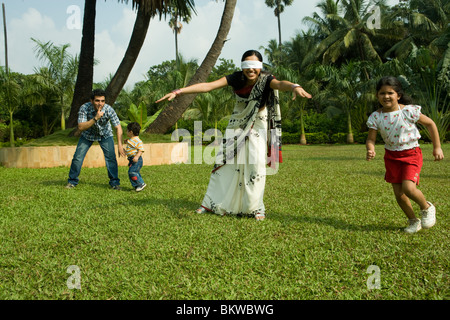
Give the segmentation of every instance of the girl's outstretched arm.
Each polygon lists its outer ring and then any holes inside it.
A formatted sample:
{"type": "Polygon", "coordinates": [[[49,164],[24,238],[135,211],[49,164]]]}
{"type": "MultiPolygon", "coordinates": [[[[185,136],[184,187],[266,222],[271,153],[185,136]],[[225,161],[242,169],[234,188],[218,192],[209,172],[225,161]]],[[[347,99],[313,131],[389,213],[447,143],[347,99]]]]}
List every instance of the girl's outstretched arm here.
{"type": "Polygon", "coordinates": [[[422,114],[421,113],[418,123],[419,123],[425,126],[430,134],[431,139],[433,144],[433,156],[435,157],[435,161],[439,161],[444,159],[443,150],[442,150],[437,127],[433,120],[426,116],[422,114]]]}

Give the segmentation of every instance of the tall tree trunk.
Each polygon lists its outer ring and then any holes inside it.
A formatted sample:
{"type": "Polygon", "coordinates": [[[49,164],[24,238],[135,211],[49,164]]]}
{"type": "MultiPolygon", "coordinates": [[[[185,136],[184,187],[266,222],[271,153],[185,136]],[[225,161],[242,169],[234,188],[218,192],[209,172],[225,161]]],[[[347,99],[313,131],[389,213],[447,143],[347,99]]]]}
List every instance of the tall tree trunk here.
{"type": "Polygon", "coordinates": [[[14,148],[15,146],[14,128],[13,125],[13,111],[10,109],[9,113],[10,117],[10,147],[14,148]]]}
{"type": "MultiPolygon", "coordinates": [[[[220,26],[216,37],[207,55],[198,70],[188,84],[188,86],[196,83],[205,82],[217,61],[224,45],[230,29],[236,5],[237,0],[227,0],[225,4],[224,10],[220,26]]],[[[196,95],[193,94],[189,95],[182,95],[177,98],[163,110],[151,125],[147,128],[146,132],[149,133],[164,134],[175,124],[192,102],[196,95]]]]}
{"type": "Polygon", "coordinates": [[[304,124],[304,113],[303,115],[304,107],[304,102],[299,102],[301,103],[300,116],[300,134],[301,132],[300,139],[300,144],[302,145],[306,145],[307,143],[305,131],[304,124]]]}
{"type": "Polygon", "coordinates": [[[351,112],[352,111],[348,110],[348,120],[347,118],[348,124],[348,130],[347,139],[347,143],[350,144],[354,143],[354,139],[352,130],[351,119],[351,112]]]}
{"type": "Polygon", "coordinates": [[[77,78],[74,90],[70,113],[67,125],[70,128],[77,127],[78,117],[78,113],[80,106],[89,100],[92,90],[93,83],[94,63],[95,31],[96,4],[96,0],[85,0],[84,16],[83,23],[82,37],[79,62],[77,78]]]}
{"type": "Polygon", "coordinates": [[[61,130],[65,130],[66,128],[65,116],[64,105],[64,99],[62,96],[60,101],[61,107],[61,130]]]}
{"type": "Polygon", "coordinates": [[[282,44],[282,40],[281,27],[281,23],[280,10],[278,10],[277,18],[278,24],[279,41],[279,46],[281,49],[282,44]]]}
{"type": "Polygon", "coordinates": [[[4,33],[5,55],[5,71],[7,78],[7,102],[8,108],[10,115],[10,145],[11,147],[15,147],[14,129],[13,126],[13,113],[12,109],[10,105],[11,104],[10,95],[10,78],[8,60],[7,32],[6,19],[6,14],[5,5],[6,4],[2,3],[2,10],[4,29],[4,33]]]}
{"type": "Polygon", "coordinates": [[[178,44],[178,30],[176,27],[175,32],[175,45],[176,61],[176,65],[178,69],[180,68],[179,61],[178,44]]]}
{"type": "Polygon", "coordinates": [[[128,78],[128,77],[134,66],[139,54],[146,37],[151,18],[151,14],[144,9],[144,6],[139,6],[134,27],[127,50],[121,63],[114,76],[106,89],[106,95],[107,93],[106,101],[109,105],[113,105],[124,86],[128,78]]]}

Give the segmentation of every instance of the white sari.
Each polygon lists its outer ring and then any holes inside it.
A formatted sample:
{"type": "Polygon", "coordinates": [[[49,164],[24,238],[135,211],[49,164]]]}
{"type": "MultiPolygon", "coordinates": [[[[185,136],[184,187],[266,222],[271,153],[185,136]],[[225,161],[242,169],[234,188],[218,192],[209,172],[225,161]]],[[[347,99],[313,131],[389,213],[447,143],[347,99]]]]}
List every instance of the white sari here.
{"type": "Polygon", "coordinates": [[[236,97],[236,104],[228,125],[226,133],[216,158],[216,163],[212,172],[207,191],[202,203],[202,207],[211,212],[221,215],[246,215],[253,216],[260,213],[265,213],[265,207],[263,201],[267,171],[266,164],[269,162],[273,165],[282,159],[278,158],[279,152],[272,152],[281,148],[281,119],[279,109],[278,96],[276,91],[271,90],[265,106],[261,106],[263,93],[266,84],[267,76],[262,75],[253,88],[248,98],[236,97]],[[272,155],[268,160],[268,149],[272,155]],[[271,146],[267,147],[269,142],[271,146]]]}

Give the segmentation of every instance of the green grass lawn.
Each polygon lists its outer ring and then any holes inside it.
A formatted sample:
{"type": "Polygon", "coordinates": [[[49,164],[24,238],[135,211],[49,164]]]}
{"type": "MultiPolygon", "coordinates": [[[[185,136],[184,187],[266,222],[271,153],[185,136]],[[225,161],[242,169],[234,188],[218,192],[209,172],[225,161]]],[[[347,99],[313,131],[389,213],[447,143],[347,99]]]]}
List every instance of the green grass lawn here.
{"type": "MultiPolygon", "coordinates": [[[[122,191],[109,190],[106,168],[82,169],[80,185],[73,190],[65,190],[69,168],[35,169],[13,169],[0,167],[0,244],[0,299],[271,299],[449,299],[449,257],[450,167],[447,161],[433,162],[431,145],[423,145],[424,161],[420,187],[429,201],[437,206],[437,226],[413,235],[405,235],[406,218],[397,205],[390,185],[384,182],[383,146],[377,146],[378,157],[372,162],[365,162],[365,145],[345,146],[284,146],[284,161],[278,174],[267,178],[265,197],[267,217],[262,223],[249,218],[221,217],[211,214],[200,215],[193,212],[202,200],[208,184],[211,165],[180,165],[143,167],[142,173],[148,187],[139,194],[133,191],[127,177],[127,167],[120,167],[122,191]],[[78,266],[81,276],[81,290],[67,288],[67,280],[71,276],[67,271],[70,265],[78,266]],[[367,283],[372,275],[366,271],[374,264],[380,271],[381,289],[369,289],[367,283]]],[[[450,144],[444,144],[444,154],[450,159],[450,144]]]]}

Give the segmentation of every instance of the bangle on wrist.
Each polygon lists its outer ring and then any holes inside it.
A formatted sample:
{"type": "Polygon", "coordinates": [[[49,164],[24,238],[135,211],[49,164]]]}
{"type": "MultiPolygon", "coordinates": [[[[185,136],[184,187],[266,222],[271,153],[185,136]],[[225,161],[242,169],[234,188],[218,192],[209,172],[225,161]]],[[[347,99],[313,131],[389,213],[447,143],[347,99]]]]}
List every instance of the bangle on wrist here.
{"type": "Polygon", "coordinates": [[[93,118],[94,122],[97,122],[98,121],[95,117],[93,118]]]}
{"type": "Polygon", "coordinates": [[[302,88],[302,86],[298,84],[294,84],[291,86],[292,90],[292,92],[295,88],[299,87],[302,88]]]}
{"type": "Polygon", "coordinates": [[[181,94],[182,93],[181,89],[176,89],[171,92],[173,93],[177,96],[181,94]]]}

